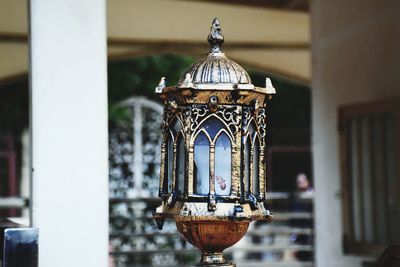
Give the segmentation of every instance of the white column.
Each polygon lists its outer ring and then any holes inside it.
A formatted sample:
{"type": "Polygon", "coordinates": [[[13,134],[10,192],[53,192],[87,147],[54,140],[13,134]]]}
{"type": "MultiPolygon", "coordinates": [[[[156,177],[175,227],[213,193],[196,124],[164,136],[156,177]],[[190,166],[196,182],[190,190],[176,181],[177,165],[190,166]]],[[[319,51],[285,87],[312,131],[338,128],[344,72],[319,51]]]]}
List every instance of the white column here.
{"type": "Polygon", "coordinates": [[[30,53],[32,166],[33,191],[32,199],[33,225],[39,228],[40,235],[39,248],[39,262],[41,267],[107,267],[108,247],[108,158],[107,125],[106,18],[106,5],[104,0],[30,0],[30,53]]]}
{"type": "Polygon", "coordinates": [[[142,132],[142,128],[143,124],[142,119],[142,105],[140,100],[135,99],[134,102],[133,111],[134,115],[133,120],[133,128],[134,134],[133,138],[134,142],[134,156],[133,160],[134,166],[134,179],[135,197],[143,197],[142,193],[143,173],[143,152],[142,145],[143,147],[142,132]]]}

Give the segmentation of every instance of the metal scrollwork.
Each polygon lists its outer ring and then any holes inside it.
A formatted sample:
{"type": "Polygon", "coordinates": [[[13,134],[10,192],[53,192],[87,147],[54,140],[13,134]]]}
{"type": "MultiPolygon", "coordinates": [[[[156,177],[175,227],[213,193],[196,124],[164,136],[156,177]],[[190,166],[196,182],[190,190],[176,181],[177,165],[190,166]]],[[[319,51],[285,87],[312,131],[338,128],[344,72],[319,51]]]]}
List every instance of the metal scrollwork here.
{"type": "Polygon", "coordinates": [[[192,132],[196,129],[198,125],[202,120],[204,118],[209,114],[209,110],[207,106],[203,105],[193,105],[191,111],[190,124],[190,128],[192,132]]]}
{"type": "Polygon", "coordinates": [[[169,124],[173,116],[173,114],[171,110],[170,106],[165,106],[163,114],[163,118],[161,124],[161,128],[165,134],[165,132],[168,132],[169,126],[169,124]]]}
{"type": "Polygon", "coordinates": [[[190,108],[183,108],[182,106],[182,109],[178,116],[181,120],[183,124],[183,129],[185,133],[188,133],[190,129],[191,125],[191,113],[190,108]]]}
{"type": "Polygon", "coordinates": [[[261,110],[260,108],[256,116],[256,120],[259,128],[260,137],[261,136],[263,140],[266,135],[266,111],[263,107],[261,110]]]}
{"type": "MultiPolygon", "coordinates": [[[[227,125],[232,134],[236,134],[240,128],[241,116],[241,112],[239,106],[220,106],[215,113],[218,117],[222,119],[227,125]]],[[[211,113],[209,109],[206,105],[193,105],[191,109],[190,116],[190,130],[193,131],[198,127],[199,123],[211,113]]]]}
{"type": "Polygon", "coordinates": [[[242,132],[243,134],[247,132],[247,127],[248,129],[249,122],[251,119],[252,112],[250,107],[243,107],[243,112],[242,121],[243,119],[242,128],[242,132]]]}
{"type": "Polygon", "coordinates": [[[238,106],[234,106],[232,107],[223,107],[216,112],[217,116],[219,116],[222,120],[226,122],[232,134],[236,134],[239,130],[241,117],[240,110],[238,106]]]}
{"type": "Polygon", "coordinates": [[[179,107],[179,109],[175,109],[170,106],[168,106],[164,108],[163,119],[161,123],[161,128],[163,131],[163,137],[165,142],[168,137],[170,127],[175,118],[179,119],[183,124],[183,128],[184,132],[188,132],[188,130],[190,126],[190,109],[182,107],[179,107]]]}
{"type": "Polygon", "coordinates": [[[209,39],[212,49],[208,54],[185,70],[176,86],[165,87],[163,80],[157,88],[161,98],[167,107],[164,111],[164,119],[162,125],[164,136],[162,147],[162,161],[159,185],[163,202],[153,215],[159,226],[162,226],[162,219],[174,219],[180,233],[194,245],[203,251],[199,266],[221,266],[232,267],[237,266],[225,260],[221,252],[225,248],[234,244],[243,237],[251,221],[258,220],[271,221],[272,217],[263,205],[266,189],[265,183],[266,103],[269,95],[276,93],[269,79],[265,88],[254,86],[247,72],[238,64],[228,59],[220,49],[223,39],[219,20],[214,18],[209,39]]]}

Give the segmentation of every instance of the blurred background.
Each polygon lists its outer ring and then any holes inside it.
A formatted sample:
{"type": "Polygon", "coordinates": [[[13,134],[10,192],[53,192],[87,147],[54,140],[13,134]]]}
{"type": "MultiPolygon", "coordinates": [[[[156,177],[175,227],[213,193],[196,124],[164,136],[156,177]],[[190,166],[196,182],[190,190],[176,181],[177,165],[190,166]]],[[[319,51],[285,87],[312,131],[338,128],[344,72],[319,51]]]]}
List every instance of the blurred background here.
{"type": "MultiPolygon", "coordinates": [[[[46,232],[46,219],[57,231],[73,234],[70,241],[66,235],[64,249],[80,250],[80,256],[89,258],[100,252],[91,246],[97,241],[86,237],[76,221],[91,219],[82,224],[96,235],[96,224],[106,224],[104,218],[92,217],[86,201],[93,203],[105,196],[95,183],[81,183],[96,166],[97,162],[82,162],[81,153],[94,157],[70,135],[62,134],[63,127],[94,140],[105,137],[85,130],[93,126],[82,111],[108,121],[108,189],[108,266],[191,266],[199,260],[199,253],[177,233],[174,222],[167,223],[162,231],[158,230],[151,216],[159,202],[158,195],[161,133],[159,126],[162,119],[163,106],[153,91],[161,77],[165,76],[169,85],[177,84],[181,72],[209,50],[206,40],[212,18],[219,17],[225,39],[223,49],[227,56],[246,68],[256,86],[264,86],[265,77],[270,77],[277,92],[268,106],[267,188],[268,193],[266,205],[276,215],[272,223],[253,223],[244,239],[226,252],[240,266],[372,266],[385,248],[400,241],[400,163],[400,94],[400,23],[397,17],[400,11],[400,2],[370,0],[336,1],[318,0],[198,1],[176,0],[123,0],[84,4],[74,0],[64,0],[58,9],[46,0],[40,6],[32,0],[29,21],[27,1],[1,0],[0,5],[0,217],[7,217],[26,224],[32,224],[44,230],[40,242],[51,244],[61,242],[57,235],[46,232]],[[33,64],[49,57],[56,73],[75,80],[75,72],[81,72],[83,79],[98,79],[90,73],[86,76],[87,67],[96,69],[100,55],[88,56],[73,51],[85,46],[84,39],[72,39],[74,29],[83,29],[85,38],[96,39],[92,28],[103,28],[101,23],[93,23],[91,13],[101,14],[106,11],[107,29],[107,102],[98,102],[85,83],[61,86],[44,64],[33,64]],[[42,22],[55,37],[54,46],[69,47],[61,43],[64,38],[73,44],[68,51],[60,49],[46,55],[46,48],[36,55],[35,44],[46,43],[41,37],[43,30],[40,19],[47,16],[56,20],[63,11],[73,15],[70,24],[42,22]],[[55,165],[65,167],[50,174],[32,175],[32,159],[42,146],[32,146],[37,135],[52,143],[52,153],[43,166],[55,165]],[[34,182],[47,175],[53,179],[65,172],[71,184],[67,186],[34,182]],[[55,114],[35,114],[35,107],[47,107],[49,91],[60,96],[52,107],[55,114]],[[53,82],[43,83],[49,89],[35,95],[35,78],[42,73],[53,82]],[[71,113],[70,119],[57,118],[58,107],[71,113]],[[38,203],[54,201],[54,210],[35,203],[35,194],[38,203]],[[108,112],[107,116],[91,109],[99,104],[108,112]],[[53,116],[59,130],[55,136],[51,129],[53,116]],[[44,120],[37,129],[32,129],[32,121],[44,120]],[[70,90],[70,99],[61,98],[63,90],[70,90]],[[57,69],[58,65],[71,66],[70,72],[57,69]],[[64,213],[61,204],[75,206],[64,213]],[[81,187],[94,188],[86,195],[81,191],[81,187]],[[71,214],[76,216],[73,222],[62,218],[71,214]],[[64,161],[65,153],[69,153],[72,162],[64,161]],[[74,149],[65,151],[64,144],[74,149]]],[[[40,266],[56,266],[49,263],[59,255],[52,246],[43,246],[39,254],[46,258],[40,266]]]]}

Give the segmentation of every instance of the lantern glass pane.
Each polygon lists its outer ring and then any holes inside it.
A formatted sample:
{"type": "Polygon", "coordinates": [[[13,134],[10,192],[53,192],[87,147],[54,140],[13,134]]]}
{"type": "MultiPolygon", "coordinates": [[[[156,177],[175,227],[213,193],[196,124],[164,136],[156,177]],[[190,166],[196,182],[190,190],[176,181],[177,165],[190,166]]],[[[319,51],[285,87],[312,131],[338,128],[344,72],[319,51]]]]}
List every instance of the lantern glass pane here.
{"type": "Polygon", "coordinates": [[[247,192],[249,191],[250,175],[250,167],[251,143],[250,138],[248,135],[247,138],[245,142],[244,157],[244,191],[247,192]]]}
{"type": "Polygon", "coordinates": [[[219,136],[215,145],[215,191],[217,195],[230,195],[231,189],[231,143],[226,133],[222,132],[219,136]]]}
{"type": "Polygon", "coordinates": [[[176,179],[177,185],[176,187],[179,193],[183,193],[184,191],[185,168],[185,151],[184,142],[182,136],[183,135],[180,135],[177,142],[177,158],[176,156],[177,161],[176,172],[177,176],[176,179]]]}
{"type": "Polygon", "coordinates": [[[172,182],[173,164],[173,142],[172,133],[170,133],[168,138],[167,149],[167,157],[166,159],[167,161],[165,165],[167,166],[167,184],[168,192],[172,192],[172,182]]]}
{"type": "Polygon", "coordinates": [[[252,121],[249,126],[248,133],[249,131],[249,135],[251,138],[253,140],[256,133],[254,122],[255,121],[252,121]]]}
{"type": "Polygon", "coordinates": [[[175,136],[177,136],[177,134],[181,131],[182,127],[182,124],[181,123],[177,118],[173,124],[173,125],[172,129],[175,136]]]}
{"type": "Polygon", "coordinates": [[[259,195],[260,191],[259,182],[260,184],[259,167],[259,162],[260,164],[259,157],[259,152],[260,148],[258,138],[255,138],[254,148],[253,157],[253,188],[252,190],[253,194],[258,195],[259,195]]]}
{"type": "Polygon", "coordinates": [[[209,169],[210,165],[209,160],[209,147],[210,143],[206,135],[202,131],[197,137],[195,141],[194,154],[194,174],[195,194],[206,195],[209,193],[209,169]]]}
{"type": "Polygon", "coordinates": [[[202,124],[202,128],[210,135],[211,139],[215,139],[214,138],[220,130],[224,128],[224,124],[218,119],[214,117],[212,117],[210,118],[202,124]]]}

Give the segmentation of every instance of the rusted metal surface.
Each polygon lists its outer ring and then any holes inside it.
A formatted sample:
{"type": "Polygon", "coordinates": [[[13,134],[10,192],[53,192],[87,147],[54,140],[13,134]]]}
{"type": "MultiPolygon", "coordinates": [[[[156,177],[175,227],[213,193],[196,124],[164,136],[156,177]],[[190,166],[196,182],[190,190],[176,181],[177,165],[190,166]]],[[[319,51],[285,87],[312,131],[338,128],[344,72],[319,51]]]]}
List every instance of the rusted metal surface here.
{"type": "Polygon", "coordinates": [[[222,253],[224,249],[238,242],[246,232],[251,221],[258,220],[271,220],[272,216],[263,204],[266,194],[266,178],[265,157],[267,114],[267,100],[276,92],[268,77],[264,88],[254,86],[247,72],[240,66],[226,57],[221,51],[221,46],[224,40],[218,19],[214,19],[208,39],[211,46],[209,53],[202,59],[188,68],[182,75],[177,86],[166,87],[166,79],[163,77],[156,89],[165,105],[162,127],[163,132],[159,196],[164,200],[153,216],[161,230],[165,219],[174,219],[179,232],[191,243],[202,251],[200,266],[236,266],[226,261],[222,253]],[[173,149],[173,156],[169,156],[168,149],[173,149]],[[203,142],[202,148],[195,142],[203,142]],[[221,162],[229,162],[225,165],[220,167],[221,162]],[[225,145],[221,145],[223,136],[225,145]],[[184,161],[184,169],[180,166],[184,161]],[[200,151],[206,151],[202,155],[200,151]]]}

